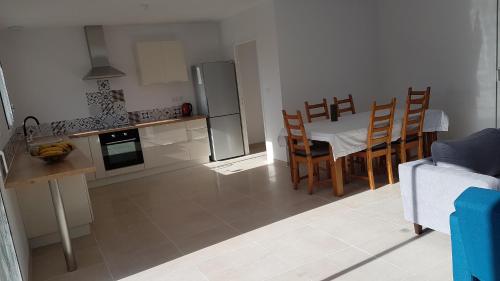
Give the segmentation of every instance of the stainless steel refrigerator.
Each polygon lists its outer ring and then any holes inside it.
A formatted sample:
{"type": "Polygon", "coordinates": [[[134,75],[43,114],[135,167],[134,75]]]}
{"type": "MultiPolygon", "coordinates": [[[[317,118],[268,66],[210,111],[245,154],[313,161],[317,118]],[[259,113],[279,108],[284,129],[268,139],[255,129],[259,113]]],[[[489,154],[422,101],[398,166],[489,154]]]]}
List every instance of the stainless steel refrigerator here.
{"type": "Polygon", "coordinates": [[[210,137],[211,155],[211,160],[216,161],[232,158],[244,155],[244,148],[242,128],[241,123],[240,108],[235,71],[235,66],[233,62],[211,62],[192,66],[194,84],[196,92],[197,106],[197,112],[207,116],[210,137]]]}

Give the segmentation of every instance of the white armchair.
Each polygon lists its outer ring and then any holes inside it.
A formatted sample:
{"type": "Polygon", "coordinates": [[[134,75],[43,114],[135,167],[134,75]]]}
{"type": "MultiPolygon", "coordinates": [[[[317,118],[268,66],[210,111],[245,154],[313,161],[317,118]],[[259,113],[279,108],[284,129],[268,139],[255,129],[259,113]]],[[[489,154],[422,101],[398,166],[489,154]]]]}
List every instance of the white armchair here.
{"type": "Polygon", "coordinates": [[[450,234],[449,217],[454,210],[454,202],[459,195],[466,189],[472,186],[495,190],[499,190],[500,180],[491,176],[476,173],[463,169],[451,167],[446,167],[436,166],[430,159],[425,159],[406,163],[399,165],[399,173],[400,183],[405,219],[415,224],[415,233],[420,234],[422,230],[422,226],[444,233],[450,234]]]}

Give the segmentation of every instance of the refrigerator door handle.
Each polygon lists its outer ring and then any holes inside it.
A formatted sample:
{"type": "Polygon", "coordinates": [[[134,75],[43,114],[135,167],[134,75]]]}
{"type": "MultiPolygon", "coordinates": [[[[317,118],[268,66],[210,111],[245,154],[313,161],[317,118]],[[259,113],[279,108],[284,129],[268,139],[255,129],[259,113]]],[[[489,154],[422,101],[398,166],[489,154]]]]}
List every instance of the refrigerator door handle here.
{"type": "Polygon", "coordinates": [[[203,80],[201,71],[201,67],[199,66],[197,66],[196,69],[197,84],[199,85],[203,85],[203,80]]]}

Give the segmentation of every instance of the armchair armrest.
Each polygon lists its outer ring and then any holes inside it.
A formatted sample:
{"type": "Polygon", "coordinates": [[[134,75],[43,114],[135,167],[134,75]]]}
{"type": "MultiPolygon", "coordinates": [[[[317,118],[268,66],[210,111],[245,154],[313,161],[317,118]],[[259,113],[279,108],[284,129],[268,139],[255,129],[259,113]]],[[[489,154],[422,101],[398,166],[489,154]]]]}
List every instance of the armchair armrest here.
{"type": "Polygon", "coordinates": [[[450,234],[449,223],[449,216],[454,210],[454,202],[459,195],[470,186],[480,186],[483,188],[497,190],[499,181],[497,178],[468,171],[436,166],[428,159],[410,162],[399,165],[399,172],[401,191],[403,203],[405,219],[413,223],[419,224],[447,234],[450,234]]]}

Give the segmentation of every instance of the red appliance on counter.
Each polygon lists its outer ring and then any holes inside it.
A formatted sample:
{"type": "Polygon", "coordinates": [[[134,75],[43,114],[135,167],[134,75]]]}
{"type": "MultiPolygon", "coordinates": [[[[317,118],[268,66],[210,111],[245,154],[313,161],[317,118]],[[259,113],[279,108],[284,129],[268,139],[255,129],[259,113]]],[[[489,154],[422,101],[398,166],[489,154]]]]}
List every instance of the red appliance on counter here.
{"type": "Polygon", "coordinates": [[[183,103],[185,104],[182,104],[181,108],[181,112],[183,117],[187,117],[191,116],[192,112],[192,104],[188,103],[183,103]]]}

